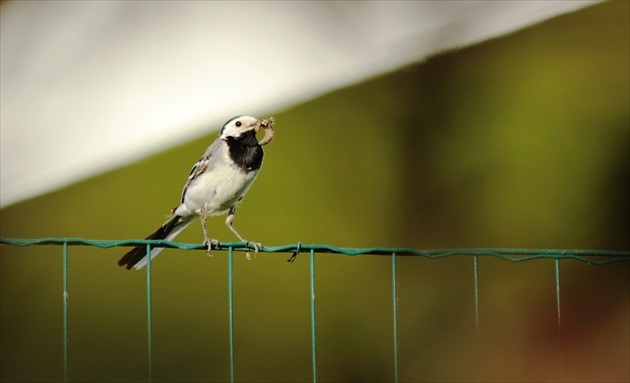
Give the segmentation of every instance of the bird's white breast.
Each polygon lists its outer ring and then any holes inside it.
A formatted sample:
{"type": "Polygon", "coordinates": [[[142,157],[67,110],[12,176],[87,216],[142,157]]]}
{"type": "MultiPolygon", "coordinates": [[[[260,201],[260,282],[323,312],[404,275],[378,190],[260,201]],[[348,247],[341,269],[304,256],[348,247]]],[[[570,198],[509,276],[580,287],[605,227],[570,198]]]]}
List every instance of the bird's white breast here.
{"type": "Polygon", "coordinates": [[[198,215],[203,204],[206,204],[207,211],[208,215],[217,215],[227,213],[231,207],[238,203],[240,198],[244,196],[257,176],[259,170],[251,171],[246,173],[227,159],[228,153],[225,151],[216,155],[225,157],[213,166],[211,165],[205,173],[197,177],[188,187],[185,194],[183,204],[188,212],[196,212],[198,215]]]}

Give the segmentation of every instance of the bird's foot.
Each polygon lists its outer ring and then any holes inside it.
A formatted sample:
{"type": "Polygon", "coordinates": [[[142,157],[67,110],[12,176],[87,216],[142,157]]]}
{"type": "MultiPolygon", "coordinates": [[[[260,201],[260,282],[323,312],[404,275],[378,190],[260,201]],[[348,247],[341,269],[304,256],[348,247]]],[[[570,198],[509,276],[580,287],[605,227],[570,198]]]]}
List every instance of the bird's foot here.
{"type": "MultiPolygon", "coordinates": [[[[255,251],[254,257],[256,257],[259,251],[259,250],[262,246],[262,244],[258,242],[256,242],[244,241],[246,245],[252,244],[254,247],[254,253],[255,251]]],[[[252,258],[249,252],[246,252],[246,256],[247,260],[251,260],[252,258]]]]}
{"type": "Polygon", "coordinates": [[[212,257],[211,250],[214,245],[215,249],[219,244],[219,240],[215,239],[213,239],[205,238],[203,244],[201,245],[206,246],[207,246],[207,255],[210,257],[212,257]]]}

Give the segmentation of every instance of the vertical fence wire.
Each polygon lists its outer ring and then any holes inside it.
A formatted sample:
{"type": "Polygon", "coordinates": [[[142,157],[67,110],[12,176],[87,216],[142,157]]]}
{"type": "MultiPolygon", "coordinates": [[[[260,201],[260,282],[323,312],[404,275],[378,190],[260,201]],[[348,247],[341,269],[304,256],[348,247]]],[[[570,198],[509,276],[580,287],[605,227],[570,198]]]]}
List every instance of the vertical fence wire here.
{"type": "Polygon", "coordinates": [[[68,243],[64,241],[63,246],[63,270],[62,274],[63,292],[63,368],[64,382],[68,383],[68,243]]]}
{"type": "Polygon", "coordinates": [[[479,334],[479,292],[478,279],[479,281],[478,274],[478,257],[476,254],[473,258],[474,280],[474,296],[475,318],[475,325],[477,337],[479,334]]]}
{"type": "Polygon", "coordinates": [[[398,333],[397,329],[398,315],[398,308],[397,301],[398,303],[397,292],[397,273],[396,258],[396,254],[394,251],[392,254],[392,291],[393,313],[393,343],[394,351],[393,349],[394,363],[394,382],[397,383],[398,381],[398,333]]]}
{"type": "Polygon", "coordinates": [[[314,256],[315,252],[313,248],[310,251],[310,289],[311,311],[311,332],[312,354],[312,367],[313,383],[317,383],[317,363],[316,340],[316,316],[315,293],[315,269],[314,256]]]}
{"type": "Polygon", "coordinates": [[[561,327],[561,310],[560,287],[560,268],[559,259],[555,259],[555,273],[556,295],[556,303],[557,319],[558,329],[562,328],[561,327]]]}
{"type": "Polygon", "coordinates": [[[147,329],[148,365],[147,364],[148,372],[148,381],[152,383],[152,315],[152,294],[151,261],[151,248],[150,244],[146,244],[146,251],[147,263],[146,267],[147,279],[147,329]]]}
{"type": "Polygon", "coordinates": [[[234,326],[233,315],[234,311],[233,302],[233,249],[231,245],[228,250],[228,308],[229,342],[229,349],[230,371],[230,382],[235,383],[234,362],[234,326]]]}

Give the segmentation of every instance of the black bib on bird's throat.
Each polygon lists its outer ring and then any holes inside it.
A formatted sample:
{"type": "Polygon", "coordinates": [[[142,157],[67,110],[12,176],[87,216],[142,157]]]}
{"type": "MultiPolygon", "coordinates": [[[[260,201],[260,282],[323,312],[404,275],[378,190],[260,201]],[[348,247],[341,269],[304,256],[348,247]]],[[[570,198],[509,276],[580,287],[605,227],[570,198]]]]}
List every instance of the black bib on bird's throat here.
{"type": "Polygon", "coordinates": [[[247,131],[239,137],[227,137],[226,139],[228,146],[230,158],[246,173],[260,169],[261,167],[264,154],[261,146],[259,145],[254,131],[247,131]]]}

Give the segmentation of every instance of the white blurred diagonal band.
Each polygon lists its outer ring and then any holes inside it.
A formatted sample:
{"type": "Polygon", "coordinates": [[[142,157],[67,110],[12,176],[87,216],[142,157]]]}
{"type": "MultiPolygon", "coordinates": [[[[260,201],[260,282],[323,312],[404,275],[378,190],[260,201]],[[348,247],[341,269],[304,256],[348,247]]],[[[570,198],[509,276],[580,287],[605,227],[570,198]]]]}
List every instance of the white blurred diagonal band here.
{"type": "Polygon", "coordinates": [[[130,2],[8,1],[0,5],[0,103],[1,153],[0,206],[6,206],[130,162],[217,129],[229,117],[240,114],[264,115],[329,91],[420,60],[432,54],[492,38],[557,15],[591,5],[595,1],[469,1],[229,2],[186,2],[134,1],[130,2]]]}

